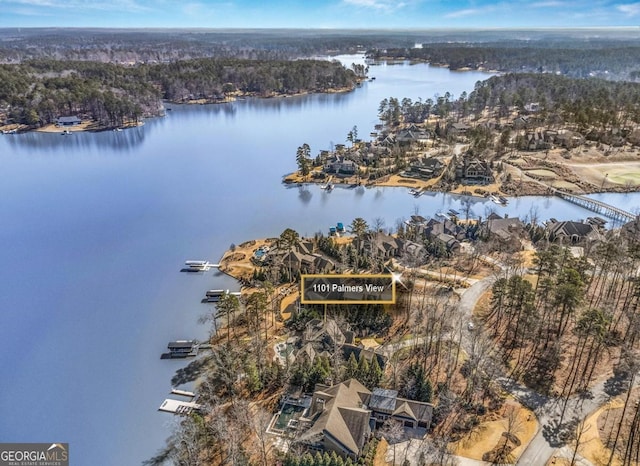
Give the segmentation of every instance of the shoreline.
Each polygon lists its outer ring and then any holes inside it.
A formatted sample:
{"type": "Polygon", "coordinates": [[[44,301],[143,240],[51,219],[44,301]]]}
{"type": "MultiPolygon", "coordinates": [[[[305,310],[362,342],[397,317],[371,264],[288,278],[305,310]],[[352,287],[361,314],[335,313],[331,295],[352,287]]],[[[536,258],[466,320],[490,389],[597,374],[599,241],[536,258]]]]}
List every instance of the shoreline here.
{"type": "MultiPolygon", "coordinates": [[[[145,118],[152,118],[165,117],[167,110],[172,110],[164,107],[164,104],[179,105],[201,105],[224,104],[231,103],[249,98],[268,99],[294,97],[317,94],[335,94],[353,92],[365,78],[359,78],[353,86],[338,88],[333,88],[322,91],[302,91],[294,93],[276,93],[269,95],[261,95],[254,93],[236,92],[227,96],[222,99],[209,99],[205,98],[180,101],[168,100],[162,100],[163,105],[161,113],[149,115],[145,118]]],[[[139,127],[145,125],[143,120],[133,123],[127,123],[121,126],[112,126],[100,125],[94,120],[83,120],[80,124],[66,127],[58,126],[54,123],[50,123],[43,126],[32,126],[20,123],[14,123],[6,125],[0,125],[0,134],[18,134],[30,132],[51,133],[58,133],[63,134],[65,130],[72,132],[99,132],[112,130],[116,131],[118,130],[139,127]]]]}
{"type": "MultiPolygon", "coordinates": [[[[527,196],[537,196],[554,197],[549,192],[549,187],[545,188],[541,184],[531,181],[523,183],[518,192],[514,193],[499,188],[496,184],[486,185],[460,185],[453,189],[440,188],[434,183],[429,183],[428,181],[405,178],[398,175],[392,175],[370,182],[357,184],[354,177],[340,179],[340,181],[332,180],[333,186],[350,189],[361,186],[365,188],[383,187],[392,188],[418,189],[424,192],[441,193],[468,196],[478,198],[487,198],[491,195],[497,195],[512,198],[527,196]],[[476,190],[481,190],[485,194],[480,194],[476,190]]],[[[287,186],[326,185],[326,180],[320,181],[309,180],[303,181],[297,172],[292,172],[282,177],[282,184],[287,186]]],[[[585,195],[603,193],[629,193],[640,192],[640,186],[631,187],[619,186],[610,186],[599,189],[589,190],[574,194],[585,195]]]]}
{"type": "Polygon", "coordinates": [[[221,99],[206,98],[194,99],[189,99],[180,101],[174,100],[163,100],[163,102],[175,105],[198,105],[221,104],[230,103],[249,98],[268,99],[294,97],[317,94],[329,94],[346,93],[354,91],[360,83],[365,81],[367,78],[358,78],[353,86],[349,86],[340,88],[331,88],[324,90],[308,90],[291,93],[274,93],[267,95],[263,95],[253,92],[248,92],[236,91],[221,99]]]}

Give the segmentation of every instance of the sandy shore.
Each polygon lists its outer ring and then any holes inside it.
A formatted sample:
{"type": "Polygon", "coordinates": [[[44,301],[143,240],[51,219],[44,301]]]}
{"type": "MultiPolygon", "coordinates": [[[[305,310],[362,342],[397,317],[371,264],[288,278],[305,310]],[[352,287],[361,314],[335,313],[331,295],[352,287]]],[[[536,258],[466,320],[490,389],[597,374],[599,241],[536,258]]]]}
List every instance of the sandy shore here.
{"type": "MultiPolygon", "coordinates": [[[[103,131],[113,129],[113,128],[104,126],[99,124],[95,121],[91,120],[86,120],[77,125],[64,127],[51,124],[35,129],[36,132],[49,133],[62,133],[66,130],[73,133],[76,132],[86,132],[103,131]]],[[[141,126],[145,123],[141,121],[136,123],[134,122],[125,124],[119,128],[125,129],[140,126],[141,126]]]]}

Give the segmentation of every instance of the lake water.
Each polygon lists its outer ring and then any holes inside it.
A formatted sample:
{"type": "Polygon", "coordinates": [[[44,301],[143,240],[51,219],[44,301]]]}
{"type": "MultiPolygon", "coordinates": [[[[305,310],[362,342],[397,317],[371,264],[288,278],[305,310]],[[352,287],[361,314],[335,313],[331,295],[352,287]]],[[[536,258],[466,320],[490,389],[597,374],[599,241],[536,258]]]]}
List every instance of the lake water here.
{"type": "MultiPolygon", "coordinates": [[[[260,100],[252,99],[224,105],[173,106],[167,117],[147,121],[144,127],[118,132],[73,135],[45,134],[8,135],[0,137],[0,335],[3,347],[0,357],[0,442],[70,442],[71,465],[138,465],[162,447],[176,419],[156,411],[171,389],[170,379],[185,362],[158,359],[170,339],[205,338],[209,329],[197,324],[198,317],[210,309],[199,301],[209,288],[238,288],[234,281],[218,273],[188,274],[178,272],[186,259],[218,260],[229,245],[260,237],[277,236],[288,226],[306,236],[360,216],[371,222],[380,217],[388,227],[418,211],[424,216],[451,208],[462,210],[467,202],[473,214],[485,216],[491,208],[512,215],[525,215],[534,208],[539,218],[577,219],[593,214],[558,199],[527,197],[515,199],[505,209],[483,200],[431,193],[415,199],[404,189],[336,189],[328,194],[316,187],[291,188],[281,184],[281,177],[294,169],[296,148],[306,141],[314,154],[334,143],[344,143],[349,130],[357,124],[361,136],[369,134],[376,122],[377,105],[385,97],[431,98],[436,94],[470,92],[476,81],[488,76],[473,72],[457,73],[424,65],[372,66],[370,73],[378,78],[351,93],[260,100]]],[[[602,195],[598,197],[630,211],[639,204],[635,195],[602,195]]]]}

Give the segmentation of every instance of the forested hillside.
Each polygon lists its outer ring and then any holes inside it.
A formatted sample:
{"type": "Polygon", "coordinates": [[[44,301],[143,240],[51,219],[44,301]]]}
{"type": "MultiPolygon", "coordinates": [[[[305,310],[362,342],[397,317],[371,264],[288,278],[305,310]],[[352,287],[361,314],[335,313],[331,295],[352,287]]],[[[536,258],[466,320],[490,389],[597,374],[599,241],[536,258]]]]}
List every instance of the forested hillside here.
{"type": "Polygon", "coordinates": [[[159,115],[162,107],[161,99],[181,102],[196,99],[211,101],[222,100],[229,94],[266,96],[307,92],[324,92],[335,89],[348,89],[354,86],[357,74],[336,62],[320,60],[285,61],[281,60],[267,61],[235,59],[209,59],[184,60],[168,64],[146,64],[135,66],[126,66],[100,62],[39,60],[16,65],[0,65],[0,111],[4,110],[9,120],[31,126],[53,122],[58,116],[78,114],[96,120],[102,125],[113,126],[122,124],[127,120],[135,121],[143,116],[159,115]]]}

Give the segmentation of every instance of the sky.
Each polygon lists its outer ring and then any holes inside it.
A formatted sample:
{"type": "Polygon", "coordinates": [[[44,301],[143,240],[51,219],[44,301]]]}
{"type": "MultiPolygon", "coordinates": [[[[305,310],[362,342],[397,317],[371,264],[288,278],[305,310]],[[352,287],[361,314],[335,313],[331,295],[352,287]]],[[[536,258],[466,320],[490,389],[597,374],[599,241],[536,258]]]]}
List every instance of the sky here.
{"type": "Polygon", "coordinates": [[[114,0],[0,0],[0,27],[135,27],[168,28],[172,27],[227,28],[413,28],[421,29],[441,28],[611,27],[630,26],[638,27],[640,23],[640,1],[615,0],[364,0],[114,0]]]}

